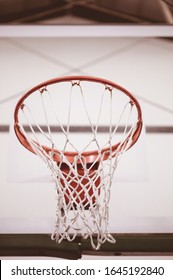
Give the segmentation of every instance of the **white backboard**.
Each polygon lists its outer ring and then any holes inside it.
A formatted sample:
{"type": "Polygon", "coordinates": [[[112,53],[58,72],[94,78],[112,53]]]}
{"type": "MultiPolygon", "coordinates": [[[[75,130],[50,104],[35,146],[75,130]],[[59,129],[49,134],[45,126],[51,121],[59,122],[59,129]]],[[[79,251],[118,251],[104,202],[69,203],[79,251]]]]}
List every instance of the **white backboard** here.
{"type": "Polygon", "coordinates": [[[147,34],[140,36],[138,29],[130,36],[129,30],[124,37],[115,35],[96,37],[92,35],[84,38],[78,34],[74,36],[63,36],[63,28],[58,36],[38,37],[34,35],[36,31],[30,27],[31,37],[25,38],[20,33],[18,37],[8,33],[8,37],[1,38],[0,50],[1,63],[0,68],[2,80],[0,85],[1,99],[1,125],[10,126],[10,133],[1,133],[1,173],[0,178],[1,182],[0,191],[0,233],[7,233],[23,232],[32,233],[51,232],[54,224],[56,206],[55,201],[55,188],[48,171],[39,158],[25,150],[16,139],[13,129],[13,109],[18,99],[28,89],[43,81],[59,76],[73,74],[84,74],[101,77],[111,80],[123,86],[136,95],[142,106],[144,122],[144,129],[138,143],[125,155],[119,165],[112,188],[110,207],[110,224],[112,232],[172,232],[173,228],[172,151],[172,135],[166,128],[173,124],[172,109],[173,99],[172,94],[173,86],[172,82],[173,64],[173,45],[171,40],[152,37],[154,33],[147,38],[147,34]],[[161,133],[145,133],[145,127],[161,127],[161,133]]]}

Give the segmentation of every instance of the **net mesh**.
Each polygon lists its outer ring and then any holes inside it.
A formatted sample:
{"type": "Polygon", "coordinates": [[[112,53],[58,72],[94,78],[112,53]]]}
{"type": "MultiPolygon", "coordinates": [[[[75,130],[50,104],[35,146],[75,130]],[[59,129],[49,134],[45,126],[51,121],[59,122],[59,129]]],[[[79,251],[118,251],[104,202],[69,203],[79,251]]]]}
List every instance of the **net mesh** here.
{"type": "MultiPolygon", "coordinates": [[[[102,85],[99,102],[97,102],[98,108],[95,120],[90,115],[90,109],[87,104],[87,100],[81,81],[70,81],[68,89],[68,102],[66,101],[64,109],[66,112],[66,125],[62,124],[61,116],[59,111],[56,107],[56,103],[53,98],[54,87],[51,94],[51,86],[44,87],[39,89],[36,94],[41,100],[38,115],[38,106],[35,113],[30,104],[30,98],[26,99],[24,104],[20,108],[20,113],[23,117],[23,121],[19,125],[21,131],[36,154],[43,160],[50,170],[56,185],[56,219],[54,232],[52,234],[52,238],[59,242],[65,239],[71,241],[75,239],[78,234],[85,238],[90,238],[93,250],[98,250],[105,241],[115,243],[115,240],[111,234],[109,228],[109,206],[113,176],[117,166],[118,162],[123,154],[131,145],[133,134],[136,129],[136,120],[132,118],[134,106],[132,101],[127,96],[115,124],[114,107],[113,96],[117,90],[107,85],[102,85]],[[86,140],[79,149],[80,137],[75,143],[71,127],[71,119],[74,112],[79,111],[77,106],[73,101],[73,96],[76,90],[81,103],[79,109],[85,116],[85,120],[89,127],[90,136],[86,140]],[[108,114],[108,129],[106,137],[103,141],[99,140],[101,118],[104,119],[105,109],[108,114]],[[122,122],[123,119],[123,129],[118,139],[117,149],[113,149],[114,142],[117,138],[118,130],[122,122]],[[37,120],[42,113],[46,124],[46,128],[41,125],[37,120]],[[52,132],[52,115],[56,121],[54,128],[58,128],[59,133],[52,132]],[[56,139],[54,135],[63,135],[62,141],[56,139]],[[105,106],[105,94],[108,101],[105,106]],[[52,108],[48,113],[48,107],[52,108]],[[45,148],[49,143],[49,149],[45,148]]],[[[78,115],[78,120],[82,115],[78,115]]]]}

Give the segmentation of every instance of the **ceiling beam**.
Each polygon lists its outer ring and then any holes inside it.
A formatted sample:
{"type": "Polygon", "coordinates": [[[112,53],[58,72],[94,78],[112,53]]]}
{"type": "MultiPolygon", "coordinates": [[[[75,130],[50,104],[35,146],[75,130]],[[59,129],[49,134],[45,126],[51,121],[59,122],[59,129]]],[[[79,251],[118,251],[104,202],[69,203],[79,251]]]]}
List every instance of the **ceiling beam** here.
{"type": "Polygon", "coordinates": [[[166,2],[162,0],[158,0],[158,3],[162,11],[164,17],[166,21],[166,23],[171,24],[173,24],[173,16],[169,6],[166,2]]]}

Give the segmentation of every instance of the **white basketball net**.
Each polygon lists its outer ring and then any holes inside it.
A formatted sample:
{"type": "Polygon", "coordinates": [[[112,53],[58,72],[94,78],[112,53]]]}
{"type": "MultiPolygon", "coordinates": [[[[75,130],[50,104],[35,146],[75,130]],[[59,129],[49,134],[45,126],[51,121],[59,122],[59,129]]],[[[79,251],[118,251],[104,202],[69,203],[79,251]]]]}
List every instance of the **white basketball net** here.
{"type": "MultiPolygon", "coordinates": [[[[48,166],[55,181],[56,185],[56,194],[57,200],[55,229],[51,236],[59,243],[66,238],[69,241],[74,240],[77,235],[81,235],[85,239],[90,237],[92,248],[98,250],[105,240],[115,244],[115,240],[109,231],[109,205],[113,176],[119,160],[122,155],[131,145],[133,133],[136,129],[136,119],[131,118],[134,107],[128,96],[123,97],[125,101],[120,113],[115,121],[114,110],[113,95],[125,95],[118,90],[102,84],[102,91],[100,94],[100,98],[97,103],[99,109],[94,111],[96,116],[94,122],[90,113],[90,108],[87,104],[87,94],[83,88],[83,82],[80,81],[76,82],[68,82],[69,92],[62,93],[68,95],[68,100],[64,105],[64,110],[67,114],[66,125],[62,124],[60,109],[55,108],[57,104],[54,100],[54,96],[59,94],[53,85],[53,93],[51,93],[51,86],[44,87],[34,93],[41,101],[34,112],[31,95],[21,107],[20,114],[23,115],[23,123],[19,123],[20,129],[35,152],[48,166]],[[80,149],[78,145],[81,141],[79,135],[71,132],[71,121],[72,113],[79,110],[81,115],[76,118],[80,121],[82,111],[85,116],[85,120],[90,129],[90,137],[80,149]],[[109,119],[107,135],[107,140],[102,143],[99,139],[100,135],[101,122],[107,117],[105,113],[106,111],[109,119]],[[86,156],[82,154],[93,149],[98,151],[93,162],[88,164],[86,156]],[[73,104],[73,96],[77,90],[81,105],[73,104]],[[66,152],[68,151],[77,152],[72,162],[69,161],[66,152]],[[42,126],[37,119],[41,118],[42,113],[46,124],[46,131],[42,126]],[[51,126],[52,116],[56,119],[56,125],[53,126],[55,131],[57,127],[58,132],[53,131],[51,126]],[[116,144],[117,135],[119,135],[117,151],[112,151],[112,146],[116,144]],[[43,146],[43,139],[50,148],[50,152],[46,152],[43,146]],[[120,135],[118,131],[123,119],[123,131],[120,135]],[[73,141],[74,134],[79,136],[79,141],[73,141]],[[59,160],[59,164],[54,160],[57,153],[59,160]],[[58,140],[61,134],[63,137],[63,141],[58,140]],[[110,154],[105,161],[105,153],[110,154]],[[106,152],[101,151],[107,146],[106,152]],[[52,109],[48,113],[48,107],[52,109]],[[106,95],[106,106],[104,103],[106,95]]],[[[83,134],[85,139],[86,134],[85,131],[83,134]]],[[[94,83],[88,82],[89,86],[94,83]]]]}

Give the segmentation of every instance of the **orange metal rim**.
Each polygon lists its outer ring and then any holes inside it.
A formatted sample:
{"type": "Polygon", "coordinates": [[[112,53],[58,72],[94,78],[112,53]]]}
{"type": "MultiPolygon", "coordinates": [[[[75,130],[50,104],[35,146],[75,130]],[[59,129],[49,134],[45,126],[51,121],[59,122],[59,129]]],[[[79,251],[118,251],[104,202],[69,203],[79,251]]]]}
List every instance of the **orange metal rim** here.
{"type": "MultiPolygon", "coordinates": [[[[35,153],[33,149],[21,131],[20,128],[18,116],[19,111],[24,103],[25,99],[33,93],[41,88],[45,87],[49,85],[63,82],[84,81],[99,83],[110,86],[119,90],[129,97],[129,98],[133,103],[136,107],[138,115],[136,130],[134,132],[132,136],[132,141],[129,147],[130,148],[135,144],[139,137],[142,129],[142,113],[140,105],[138,101],[131,93],[121,86],[115,83],[108,80],[96,77],[86,76],[68,76],[66,77],[60,77],[49,80],[38,85],[34,87],[27,92],[21,97],[16,106],[14,114],[14,129],[17,137],[22,145],[31,152],[35,153]]],[[[98,159],[98,150],[83,152],[81,156],[85,157],[87,163],[91,163],[98,159]]],[[[73,163],[74,158],[78,156],[78,152],[70,152],[66,151],[64,154],[69,162],[73,163]]],[[[109,148],[104,148],[101,152],[105,161],[110,155],[109,148]]],[[[60,162],[60,151],[54,149],[54,155],[55,153],[54,159],[56,162],[60,162]]],[[[112,146],[112,152],[116,152],[117,149],[120,143],[116,143],[116,144],[112,146]]],[[[51,151],[51,148],[46,146],[42,146],[47,153],[51,151]]],[[[127,136],[127,140],[131,136],[127,136]]]]}

